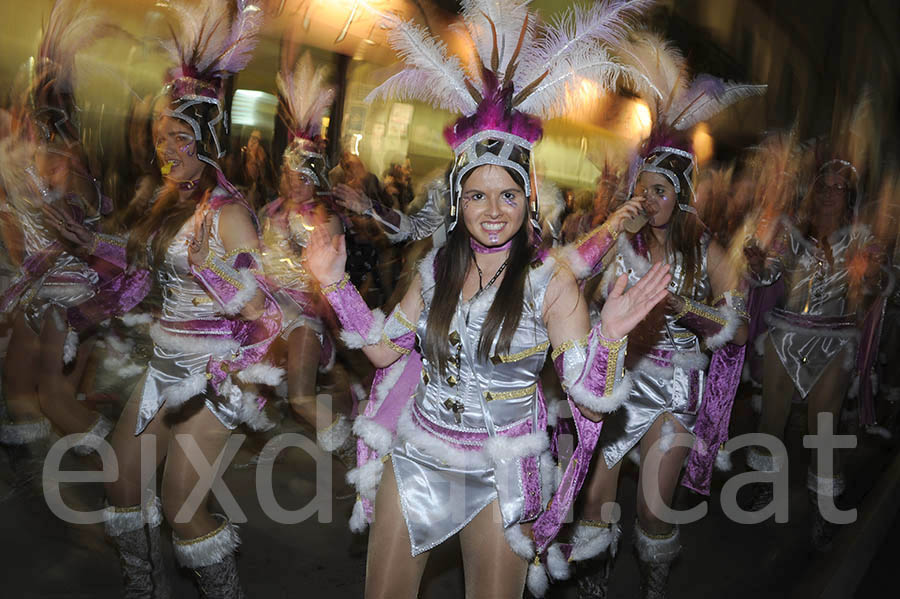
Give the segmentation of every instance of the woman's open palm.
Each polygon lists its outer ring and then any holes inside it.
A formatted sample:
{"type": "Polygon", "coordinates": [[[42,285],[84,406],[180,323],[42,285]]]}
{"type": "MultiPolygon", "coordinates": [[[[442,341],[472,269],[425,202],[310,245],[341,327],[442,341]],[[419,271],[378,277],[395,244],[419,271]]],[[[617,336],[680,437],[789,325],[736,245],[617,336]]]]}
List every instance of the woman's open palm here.
{"type": "Polygon", "coordinates": [[[644,319],[654,307],[668,295],[667,286],[671,278],[668,266],[662,263],[656,263],[636,284],[626,291],[628,277],[625,273],[618,277],[600,313],[604,335],[613,339],[619,339],[625,336],[640,322],[644,319]]]}
{"type": "Polygon", "coordinates": [[[318,225],[310,235],[304,254],[307,269],[317,280],[321,285],[325,286],[338,281],[342,278],[345,269],[346,259],[346,249],[344,234],[332,236],[324,225],[318,225]]]}

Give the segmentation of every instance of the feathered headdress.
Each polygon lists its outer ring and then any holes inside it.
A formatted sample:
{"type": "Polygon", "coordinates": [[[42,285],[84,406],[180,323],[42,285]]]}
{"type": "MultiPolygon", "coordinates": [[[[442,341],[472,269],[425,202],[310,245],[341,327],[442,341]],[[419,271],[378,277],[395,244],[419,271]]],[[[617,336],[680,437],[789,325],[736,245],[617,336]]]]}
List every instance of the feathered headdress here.
{"type": "Polygon", "coordinates": [[[324,154],[320,153],[322,117],[335,99],[335,87],[326,84],[326,67],[315,68],[310,52],[306,52],[292,66],[289,60],[283,61],[281,70],[276,77],[283,117],[288,130],[290,140],[283,156],[286,166],[292,170],[308,177],[317,187],[329,186],[324,154]]]}
{"type": "Polygon", "coordinates": [[[75,98],[75,56],[98,40],[120,30],[88,3],[68,0],[57,0],[51,10],[36,57],[29,95],[31,114],[41,137],[45,143],[61,142],[66,148],[78,143],[80,139],[75,98]]]}
{"type": "Polygon", "coordinates": [[[197,142],[199,159],[219,169],[216,161],[225,154],[218,140],[217,127],[221,122],[227,130],[227,120],[221,103],[224,80],[242,70],[247,64],[257,43],[257,35],[262,24],[263,14],[260,8],[245,0],[237,0],[235,12],[232,16],[230,0],[174,0],[167,5],[171,11],[174,23],[169,23],[173,39],[161,43],[175,65],[167,73],[165,93],[169,96],[170,106],[163,114],[185,121],[192,129],[197,142]]]}
{"type": "Polygon", "coordinates": [[[697,214],[692,204],[694,200],[693,178],[696,172],[696,165],[692,146],[687,131],[699,123],[712,117],[739,100],[763,94],[768,86],[729,82],[703,73],[691,79],[684,56],[674,46],[655,34],[643,32],[622,48],[623,60],[640,74],[635,80],[637,92],[648,105],[653,123],[649,137],[644,141],[639,151],[640,171],[649,171],[664,175],[676,189],[680,209],[697,214]]]}
{"type": "Polygon", "coordinates": [[[456,28],[471,39],[471,57],[462,57],[450,54],[446,44],[435,34],[410,22],[389,19],[389,42],[408,66],[374,90],[367,98],[393,97],[426,101],[437,107],[463,113],[462,117],[444,131],[444,136],[454,151],[455,161],[450,177],[451,205],[451,229],[455,226],[461,178],[469,171],[484,164],[502,165],[517,173],[526,195],[530,198],[532,220],[538,215],[537,192],[532,193],[530,161],[532,146],[542,135],[541,120],[561,116],[569,107],[572,90],[586,80],[596,82],[602,89],[611,90],[620,77],[629,75],[629,70],[610,56],[608,46],[617,44],[627,36],[630,20],[652,5],[652,0],[607,0],[595,3],[589,8],[572,7],[548,26],[540,25],[537,15],[528,9],[530,0],[462,0],[462,21],[456,28]]]}

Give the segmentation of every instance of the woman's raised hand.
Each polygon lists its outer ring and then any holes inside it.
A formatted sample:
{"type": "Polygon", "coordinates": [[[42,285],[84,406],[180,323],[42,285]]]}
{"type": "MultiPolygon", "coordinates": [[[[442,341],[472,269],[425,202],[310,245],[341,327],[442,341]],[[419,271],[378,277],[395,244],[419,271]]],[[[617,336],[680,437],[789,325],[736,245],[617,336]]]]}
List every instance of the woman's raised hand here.
{"type": "Polygon", "coordinates": [[[627,220],[635,217],[642,212],[644,199],[642,196],[634,196],[623,204],[607,218],[607,224],[611,231],[617,233],[622,231],[624,224],[627,220]]]}
{"type": "Polygon", "coordinates": [[[86,254],[93,241],[93,232],[76,220],[71,213],[62,206],[46,203],[42,207],[45,226],[52,231],[61,242],[77,255],[82,255],[86,254]]]}
{"type": "Polygon", "coordinates": [[[657,262],[636,284],[626,291],[628,277],[625,273],[618,277],[600,313],[603,335],[611,339],[622,339],[661,301],[668,296],[667,286],[671,278],[668,265],[657,262]]]}
{"type": "Polygon", "coordinates": [[[319,225],[311,232],[304,254],[307,269],[323,288],[341,280],[344,274],[346,263],[346,254],[345,235],[331,236],[324,225],[319,225]]]}
{"type": "Polygon", "coordinates": [[[361,191],[345,184],[338,184],[333,188],[333,193],[339,205],[357,214],[362,214],[372,209],[373,205],[372,200],[361,191]]]}
{"type": "Polygon", "coordinates": [[[209,253],[209,242],[211,233],[213,212],[209,211],[205,216],[198,231],[195,231],[189,242],[188,254],[191,264],[199,266],[205,262],[209,253]]]}

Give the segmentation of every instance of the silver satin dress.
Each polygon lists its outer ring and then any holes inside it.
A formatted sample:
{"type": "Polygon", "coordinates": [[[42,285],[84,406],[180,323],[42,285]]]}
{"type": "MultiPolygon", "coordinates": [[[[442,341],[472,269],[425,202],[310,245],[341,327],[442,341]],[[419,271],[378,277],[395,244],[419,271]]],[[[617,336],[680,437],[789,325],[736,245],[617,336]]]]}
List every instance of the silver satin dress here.
{"type": "MultiPolygon", "coordinates": [[[[198,233],[209,208],[203,203],[180,229],[169,246],[163,266],[154,271],[163,296],[161,318],[168,321],[219,320],[223,317],[220,307],[213,301],[191,273],[188,257],[188,246],[196,230],[198,233]]],[[[159,322],[164,338],[155,335],[153,352],[140,394],[140,407],[135,434],[140,434],[164,404],[166,391],[184,382],[191,376],[205,375],[207,363],[212,354],[188,351],[194,340],[159,322]]],[[[239,417],[240,396],[210,398],[207,394],[204,398],[205,405],[227,429],[232,430],[242,421],[239,417]]],[[[213,217],[209,241],[209,251],[223,259],[226,253],[218,232],[220,210],[216,210],[213,217]]],[[[227,195],[225,190],[217,187],[212,196],[227,195]]],[[[228,355],[229,351],[223,351],[221,355],[228,355]]]]}
{"type": "MultiPolygon", "coordinates": [[[[498,498],[504,528],[529,518],[524,511],[526,489],[540,486],[524,483],[515,462],[497,468],[481,449],[482,441],[466,441],[466,435],[490,436],[527,426],[522,434],[547,435],[537,424],[543,407],[539,398],[538,381],[549,347],[548,334],[542,318],[544,293],[553,271],[552,262],[531,270],[526,287],[524,312],[507,354],[480,361],[475,354],[483,324],[496,292],[496,285],[489,288],[479,297],[469,302],[460,301],[450,334],[451,355],[458,365],[450,363],[448,372],[442,376],[433,362],[423,355],[423,377],[415,393],[410,410],[401,416],[397,441],[390,454],[414,556],[431,549],[457,533],[485,507],[498,498]],[[457,447],[462,443],[472,448],[468,451],[451,448],[445,431],[451,431],[457,447]]],[[[417,337],[421,347],[434,289],[423,289],[424,308],[417,324],[417,337]]]]}
{"type": "MultiPolygon", "coordinates": [[[[67,308],[77,305],[93,297],[99,278],[96,272],[80,259],[66,252],[60,252],[52,266],[25,291],[19,302],[24,311],[25,320],[35,332],[39,332],[46,310],[52,306],[60,308],[64,313],[67,308]]],[[[53,201],[50,192],[46,192],[45,198],[29,202],[17,201],[14,210],[22,228],[25,257],[34,255],[44,250],[54,242],[55,238],[43,224],[44,216],[40,208],[41,203],[53,201]]],[[[96,222],[98,218],[87,218],[85,224],[90,225],[96,222]]],[[[65,328],[63,322],[56,325],[65,328]]]]}
{"type": "Polygon", "coordinates": [[[845,348],[845,367],[848,371],[855,362],[856,342],[858,338],[855,313],[849,311],[850,274],[849,267],[854,257],[875,240],[866,226],[855,225],[842,228],[829,236],[830,260],[823,244],[804,236],[793,226],[788,227],[787,242],[770,265],[771,277],[767,282],[773,282],[780,276],[784,277],[787,292],[783,308],[776,308],[768,315],[769,335],[778,356],[802,397],[806,397],[824,371],[845,348]]]}
{"type": "Polygon", "coordinates": [[[306,247],[312,229],[301,214],[292,212],[287,219],[272,217],[262,214],[261,219],[263,252],[262,259],[264,270],[274,289],[273,296],[282,310],[284,324],[281,336],[287,339],[292,331],[300,326],[306,326],[315,331],[320,340],[324,332],[322,320],[316,315],[311,303],[314,286],[309,274],[302,264],[302,249],[306,247]]]}
{"type": "MultiPolygon", "coordinates": [[[[605,417],[598,443],[608,467],[612,468],[638,443],[660,416],[668,414],[675,418],[688,432],[692,432],[703,398],[707,358],[695,333],[675,322],[674,316],[656,309],[629,334],[626,368],[633,381],[633,388],[628,398],[621,408],[605,417]]],[[[624,233],[619,236],[615,258],[604,273],[603,291],[607,292],[610,283],[623,273],[628,274],[630,288],[649,270],[650,262],[635,251],[624,233]]],[[[701,302],[711,300],[711,288],[707,273],[708,235],[701,239],[701,276],[695,276],[692,292],[679,294],[701,302]]],[[[673,275],[670,290],[681,289],[685,274],[682,255],[678,253],[669,263],[673,265],[673,275]]]]}

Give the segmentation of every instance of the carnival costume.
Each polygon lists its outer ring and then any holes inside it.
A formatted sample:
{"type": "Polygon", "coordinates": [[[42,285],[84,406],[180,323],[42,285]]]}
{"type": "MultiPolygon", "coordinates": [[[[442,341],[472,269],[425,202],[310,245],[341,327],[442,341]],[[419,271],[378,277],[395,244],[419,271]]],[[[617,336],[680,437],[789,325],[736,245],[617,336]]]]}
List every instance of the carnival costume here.
{"type": "MultiPolygon", "coordinates": [[[[348,476],[361,492],[351,525],[360,529],[371,516],[372,503],[385,458],[391,457],[413,554],[429,550],[456,533],[492,501],[498,500],[506,533],[513,551],[531,563],[527,583],[532,592],[541,596],[548,585],[546,566],[552,578],[566,578],[568,558],[578,558],[578,548],[553,542],[585,476],[600,425],[584,418],[572,401],[599,412],[614,410],[628,391],[623,375],[624,342],[606,341],[595,327],[588,338],[554,349],[554,361],[568,391],[580,441],[557,489],[546,430],[547,414],[537,377],[550,347],[541,312],[544,291],[559,263],[545,253],[529,270],[520,324],[508,354],[494,356],[488,363],[476,357],[474,344],[494,294],[490,287],[469,302],[459,302],[449,341],[454,357],[451,377],[441,376],[435,364],[417,351],[434,297],[434,263],[442,258],[436,248],[419,264],[424,310],[414,324],[397,307],[387,319],[380,311],[370,311],[347,278],[323,291],[343,325],[342,337],[350,348],[385,342],[403,357],[373,382],[373,398],[353,429],[361,434],[359,467],[348,476]],[[409,380],[419,380],[412,399],[392,393],[408,387],[409,380]],[[534,542],[521,533],[517,523],[533,521],[534,542]],[[465,501],[448,504],[448,498],[464,497],[465,501]],[[549,509],[544,503],[555,489],[549,509]]],[[[478,54],[466,71],[456,56],[448,56],[443,43],[412,23],[392,21],[389,41],[409,66],[377,88],[369,97],[394,96],[424,100],[466,114],[444,132],[456,156],[449,178],[449,231],[459,225],[461,180],[469,171],[483,165],[500,165],[517,173],[530,204],[531,227],[537,230],[538,200],[530,162],[532,145],[542,134],[540,120],[564,113],[566,89],[586,76],[610,88],[625,70],[609,57],[603,42],[615,44],[626,29],[625,19],[647,6],[647,2],[621,2],[567,13],[558,25],[537,33],[536,19],[525,2],[465,2],[462,20],[478,54]]]]}
{"type": "MultiPolygon", "coordinates": [[[[668,289],[684,301],[682,313],[647,318],[632,331],[626,367],[634,383],[624,408],[606,418],[597,444],[608,468],[614,467],[641,440],[658,418],[673,419],[696,437],[681,484],[706,495],[719,446],[727,440],[731,407],[740,378],[745,348],[728,344],[742,320],[747,321],[743,290],[732,289],[714,298],[707,271],[708,232],[701,235],[693,278],[685,271],[684,257],[677,249],[666,257],[673,276],[668,289]],[[713,352],[711,363],[705,349],[713,352]]],[[[697,164],[685,131],[740,99],[763,93],[766,87],[724,82],[704,74],[689,80],[684,60],[674,48],[652,34],[643,34],[623,49],[623,59],[641,73],[635,85],[650,107],[654,122],[650,135],[643,143],[630,173],[632,189],[642,171],[665,176],[677,193],[676,209],[696,216],[694,182],[697,164]]],[[[642,577],[641,585],[645,597],[663,597],[669,566],[680,552],[679,528],[663,538],[649,536],[636,522],[635,541],[642,577]]],[[[644,228],[636,234],[619,233],[612,261],[606,267],[600,289],[604,297],[617,277],[626,273],[631,286],[650,269],[650,255],[644,228]]],[[[598,550],[595,555],[607,549],[612,558],[620,533],[619,525],[584,521],[576,525],[576,536],[599,526],[610,542],[598,550]]],[[[597,578],[586,577],[580,581],[580,596],[605,596],[609,559],[597,578]]],[[[662,445],[675,426],[663,420],[662,445]]]]}
{"type": "MultiPolygon", "coordinates": [[[[251,211],[237,191],[224,179],[217,162],[224,154],[216,126],[226,120],[221,94],[223,81],[246,66],[263,19],[260,8],[240,1],[232,18],[228,0],[206,0],[200,3],[171,3],[178,26],[172,41],[164,44],[176,66],[170,70],[164,93],[169,104],[162,114],[188,124],[193,132],[198,159],[215,169],[218,184],[198,206],[169,244],[162,264],[153,265],[152,270],[134,269],[127,264],[124,239],[97,233],[90,254],[120,269],[93,300],[68,311],[74,326],[86,327],[99,318],[124,314],[142,300],[149,290],[151,277],[155,277],[164,295],[161,316],[150,328],[155,348],[142,386],[135,435],[139,435],[161,409],[177,411],[189,400],[203,394],[203,403],[229,431],[243,423],[253,428],[271,428],[256,393],[242,390],[240,383],[277,384],[284,372],[260,361],[281,329],[281,312],[266,288],[259,251],[253,247],[225,251],[218,229],[221,209],[236,203],[251,211]],[[210,222],[208,255],[202,264],[191,264],[188,246],[208,217],[210,222]],[[262,315],[254,320],[241,319],[239,313],[260,291],[265,297],[262,315]]],[[[106,508],[106,529],[120,550],[128,597],[169,596],[159,553],[160,500],[153,498],[143,505],[106,508]]],[[[203,597],[242,597],[233,554],[239,543],[238,531],[223,515],[219,527],[198,539],[182,539],[173,534],[176,559],[183,566],[195,570],[203,597]]]]}
{"type": "MultiPolygon", "coordinates": [[[[765,287],[781,285],[783,289],[780,300],[764,317],[768,337],[780,362],[791,381],[795,396],[805,401],[822,374],[842,358],[841,369],[856,376],[849,390],[835,389],[830,392],[859,398],[859,420],[862,425],[875,424],[873,383],[871,379],[885,303],[882,297],[869,306],[865,319],[858,317],[857,310],[880,293],[876,281],[868,280],[865,273],[869,266],[884,263],[884,252],[867,225],[856,222],[838,228],[825,239],[816,239],[800,230],[792,218],[782,217],[773,240],[768,249],[765,265],[761,272],[752,273],[752,283],[765,287]]],[[[844,478],[836,472],[833,477],[822,476],[810,467],[806,478],[813,512],[812,541],[817,548],[826,548],[834,531],[820,514],[818,496],[839,497],[845,489],[844,478]]],[[[813,185],[830,173],[846,181],[851,198],[849,208],[855,215],[858,199],[858,170],[847,160],[831,158],[819,165],[813,185]]],[[[747,454],[747,464],[751,469],[764,472],[779,472],[785,466],[762,448],[752,447],[747,454]]],[[[755,489],[754,509],[767,505],[772,497],[771,487],[765,483],[755,489]]]]}
{"type": "MultiPolygon", "coordinates": [[[[106,18],[82,3],[58,0],[51,10],[34,64],[26,111],[27,131],[12,133],[0,142],[0,172],[7,202],[3,209],[17,220],[23,236],[24,258],[18,275],[0,297],[0,313],[9,314],[21,310],[30,329],[39,335],[49,309],[53,326],[66,333],[63,350],[63,364],[70,365],[78,353],[79,336],[60,313],[93,297],[104,273],[93,265],[67,251],[46,224],[42,206],[46,204],[65,205],[74,218],[84,226],[95,230],[101,217],[111,211],[110,199],[102,195],[100,185],[86,167],[80,141],[81,135],[75,98],[75,56],[81,50],[115,30],[106,18]],[[84,180],[85,194],[74,191],[61,195],[38,174],[34,159],[39,147],[48,153],[67,158],[73,170],[68,176],[84,180]]],[[[44,418],[36,422],[0,424],[0,444],[21,445],[45,440],[51,431],[50,422],[44,418]]],[[[112,429],[112,423],[101,414],[75,444],[73,450],[81,456],[91,452],[112,429]]]]}
{"type": "MultiPolygon", "coordinates": [[[[278,198],[259,211],[262,229],[263,259],[267,280],[284,315],[281,337],[286,340],[297,327],[304,326],[315,332],[322,349],[319,361],[319,371],[328,372],[335,363],[336,347],[322,315],[327,309],[316,285],[302,263],[302,253],[314,228],[314,213],[317,206],[328,205],[323,198],[314,196],[311,200],[295,209],[289,208],[290,199],[278,198]]],[[[310,54],[306,52],[294,65],[284,64],[276,79],[282,106],[283,118],[288,129],[290,141],[282,156],[285,167],[306,178],[315,189],[315,194],[330,189],[326,160],[320,149],[324,143],[321,135],[322,117],[334,100],[335,89],[325,84],[325,67],[315,68],[310,54]]],[[[351,423],[340,413],[324,431],[317,433],[317,440],[322,450],[333,451],[341,447],[349,438],[351,423]]]]}

